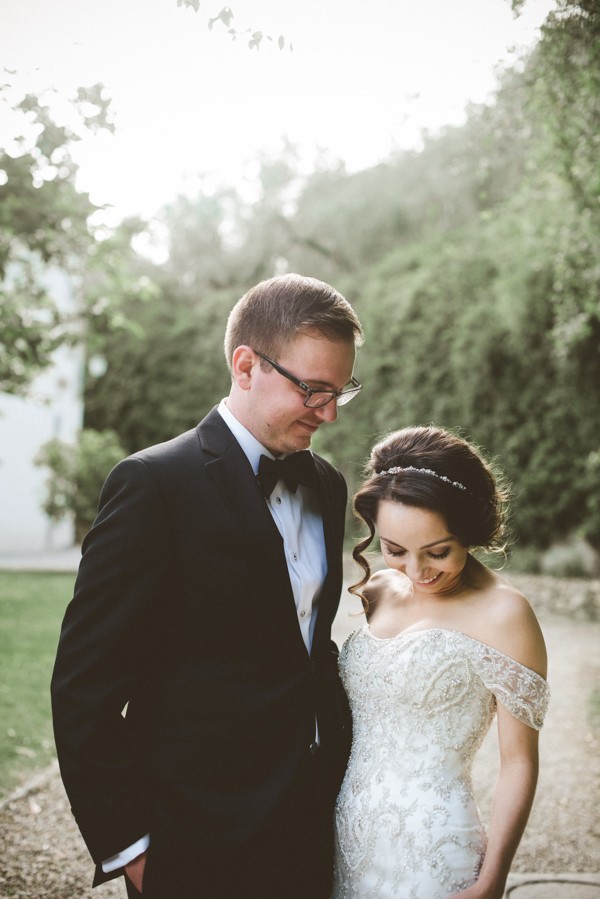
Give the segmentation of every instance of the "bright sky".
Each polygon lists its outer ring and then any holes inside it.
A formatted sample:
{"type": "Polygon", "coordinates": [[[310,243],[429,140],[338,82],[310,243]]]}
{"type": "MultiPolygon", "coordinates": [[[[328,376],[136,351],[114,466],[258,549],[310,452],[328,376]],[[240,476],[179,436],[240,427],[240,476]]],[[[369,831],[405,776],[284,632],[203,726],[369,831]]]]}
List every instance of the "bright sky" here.
{"type": "Polygon", "coordinates": [[[276,156],[284,137],[299,145],[306,161],[321,147],[332,158],[342,158],[350,170],[372,166],[395,150],[417,146],[421,132],[462,121],[466,103],[486,101],[493,87],[495,66],[515,60],[512,48],[530,45],[555,0],[527,0],[522,17],[514,19],[509,0],[247,0],[230,0],[237,29],[252,28],[293,43],[293,53],[266,42],[259,51],[249,49],[242,37],[233,42],[219,22],[210,32],[206,20],[221,10],[224,0],[201,0],[200,14],[177,6],[174,0],[2,0],[0,27],[0,59],[5,66],[30,75],[38,87],[52,85],[65,90],[101,81],[112,96],[118,134],[80,147],[81,185],[97,204],[112,203],[120,215],[140,213],[146,217],[200,175],[209,175],[217,182],[238,184],[255,170],[249,163],[262,151],[276,156]]]}

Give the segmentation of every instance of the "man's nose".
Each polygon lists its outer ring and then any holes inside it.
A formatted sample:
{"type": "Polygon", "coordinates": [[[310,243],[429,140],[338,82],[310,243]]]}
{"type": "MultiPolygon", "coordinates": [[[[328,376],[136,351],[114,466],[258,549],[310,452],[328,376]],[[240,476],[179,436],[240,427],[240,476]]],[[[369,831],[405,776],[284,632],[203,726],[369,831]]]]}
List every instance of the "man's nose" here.
{"type": "Polygon", "coordinates": [[[326,422],[332,422],[337,419],[338,411],[337,404],[335,399],[325,405],[317,408],[314,410],[318,415],[321,421],[326,422]]]}

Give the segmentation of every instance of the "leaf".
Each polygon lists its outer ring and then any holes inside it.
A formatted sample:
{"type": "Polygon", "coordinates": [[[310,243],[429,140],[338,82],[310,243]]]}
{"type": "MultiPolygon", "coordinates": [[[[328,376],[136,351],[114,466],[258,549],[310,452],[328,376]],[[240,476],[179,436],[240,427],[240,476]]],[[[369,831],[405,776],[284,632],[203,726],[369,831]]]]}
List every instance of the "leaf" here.
{"type": "Polygon", "coordinates": [[[218,18],[220,18],[226,27],[229,27],[234,17],[234,15],[230,7],[226,5],[220,12],[218,18]]]}

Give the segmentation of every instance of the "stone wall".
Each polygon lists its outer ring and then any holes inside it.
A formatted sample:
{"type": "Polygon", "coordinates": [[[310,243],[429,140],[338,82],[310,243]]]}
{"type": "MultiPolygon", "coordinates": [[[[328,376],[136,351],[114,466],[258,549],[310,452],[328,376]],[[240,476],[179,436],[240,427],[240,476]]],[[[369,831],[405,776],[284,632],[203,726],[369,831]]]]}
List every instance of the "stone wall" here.
{"type": "MultiPolygon", "coordinates": [[[[547,575],[521,574],[507,570],[498,573],[511,583],[525,595],[536,610],[549,612],[587,621],[600,621],[600,579],[565,578],[547,575]]],[[[358,568],[349,553],[345,553],[344,560],[346,587],[359,579],[358,568]]],[[[384,566],[380,558],[374,554],[369,559],[372,571],[384,566]]]]}
{"type": "Polygon", "coordinates": [[[600,621],[600,579],[560,578],[542,575],[530,575],[507,573],[506,577],[512,583],[528,598],[534,608],[587,621],[600,621]]]}

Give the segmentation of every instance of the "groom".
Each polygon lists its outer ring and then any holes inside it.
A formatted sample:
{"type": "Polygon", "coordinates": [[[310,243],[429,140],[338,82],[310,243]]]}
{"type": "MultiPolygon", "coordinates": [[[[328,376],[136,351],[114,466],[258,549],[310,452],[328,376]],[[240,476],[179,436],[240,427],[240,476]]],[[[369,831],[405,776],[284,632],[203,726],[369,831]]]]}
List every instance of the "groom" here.
{"type": "Polygon", "coordinates": [[[128,895],[164,899],[244,899],[328,899],[332,864],[332,808],[348,754],[349,726],[330,633],[340,596],[346,487],[342,475],[323,459],[307,451],[314,433],[361,389],[352,372],[362,327],[348,302],[328,284],[295,274],[262,281],[237,302],[229,317],[224,347],[232,379],[230,394],[191,431],[127,458],[111,472],[102,490],[98,516],[85,541],[74,596],[65,615],[52,683],[54,726],[61,772],[79,828],[97,865],[97,882],[125,873],[128,895]]]}

